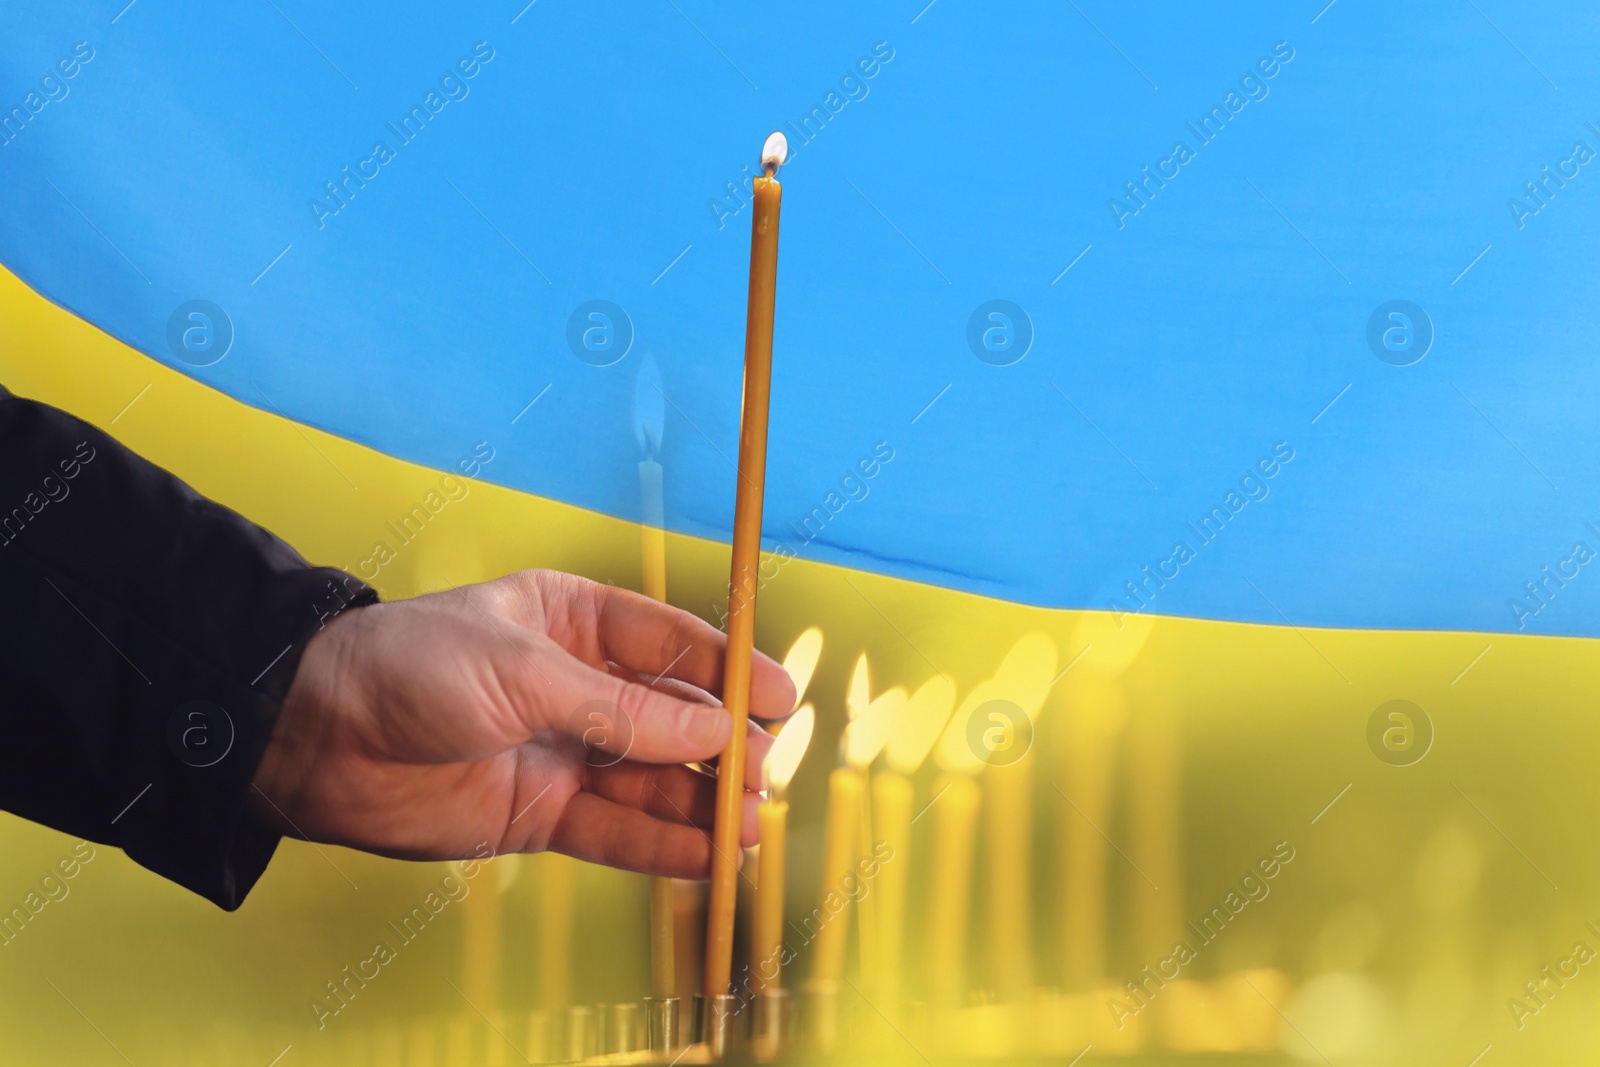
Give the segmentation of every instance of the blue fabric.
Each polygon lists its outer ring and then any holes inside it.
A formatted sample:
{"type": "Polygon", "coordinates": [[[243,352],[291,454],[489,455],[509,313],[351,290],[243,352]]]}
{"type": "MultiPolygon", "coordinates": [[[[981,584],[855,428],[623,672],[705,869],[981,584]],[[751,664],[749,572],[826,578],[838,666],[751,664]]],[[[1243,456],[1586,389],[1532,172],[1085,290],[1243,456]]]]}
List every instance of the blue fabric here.
{"type": "Polygon", "coordinates": [[[749,225],[738,191],[769,129],[788,131],[766,534],[799,554],[1044,606],[1133,608],[1186,616],[1316,625],[1597,634],[1600,532],[1592,346],[1600,174],[1600,97],[1596,12],[1543,3],[1253,3],[1161,9],[1103,2],[711,5],[703,0],[416,5],[119,1],[10,5],[0,16],[0,107],[11,113],[0,150],[0,259],[42,293],[145,352],[245,401],[432,466],[452,468],[484,440],[497,450],[489,479],[626,518],[639,517],[634,387],[647,353],[661,370],[667,525],[725,539],[732,516],[749,225]],[[572,314],[592,300],[622,308],[632,330],[617,322],[572,314]]]}

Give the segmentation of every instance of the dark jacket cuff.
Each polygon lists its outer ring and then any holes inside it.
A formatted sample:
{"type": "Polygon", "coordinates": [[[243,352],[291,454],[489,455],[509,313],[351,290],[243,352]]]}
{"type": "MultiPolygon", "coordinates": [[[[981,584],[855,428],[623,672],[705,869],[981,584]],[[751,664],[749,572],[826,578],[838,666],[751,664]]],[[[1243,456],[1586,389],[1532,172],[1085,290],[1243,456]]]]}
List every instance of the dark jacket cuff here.
{"type": "Polygon", "coordinates": [[[87,839],[120,847],[138,863],[232,910],[264,871],[279,837],[245,815],[253,779],[306,645],[335,614],[376,602],[376,592],[340,570],[311,567],[287,545],[71,415],[0,392],[0,605],[0,673],[0,807],[87,839]]]}

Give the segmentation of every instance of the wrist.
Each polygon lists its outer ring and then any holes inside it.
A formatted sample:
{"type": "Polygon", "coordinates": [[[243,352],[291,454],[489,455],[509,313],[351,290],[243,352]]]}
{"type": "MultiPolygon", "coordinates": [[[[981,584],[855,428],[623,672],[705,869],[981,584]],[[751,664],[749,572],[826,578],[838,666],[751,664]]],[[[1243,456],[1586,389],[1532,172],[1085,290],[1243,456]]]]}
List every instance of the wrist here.
{"type": "Polygon", "coordinates": [[[305,821],[295,814],[306,785],[314,773],[319,753],[324,752],[333,723],[330,712],[338,705],[338,687],[349,679],[353,636],[362,626],[367,607],[342,612],[311,637],[300,653],[296,670],[280,708],[267,746],[253,779],[246,810],[253,820],[281,834],[302,837],[307,835],[296,823],[305,821]]]}

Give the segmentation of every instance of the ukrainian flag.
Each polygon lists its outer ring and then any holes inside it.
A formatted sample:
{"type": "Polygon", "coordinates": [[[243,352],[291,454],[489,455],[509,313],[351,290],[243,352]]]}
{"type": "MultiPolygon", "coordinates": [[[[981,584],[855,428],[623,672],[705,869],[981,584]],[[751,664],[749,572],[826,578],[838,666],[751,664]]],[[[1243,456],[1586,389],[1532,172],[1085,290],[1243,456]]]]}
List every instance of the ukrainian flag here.
{"type": "MultiPolygon", "coordinates": [[[[1346,1063],[1584,1063],[1596,1056],[1600,901],[1595,701],[1600,627],[1600,379],[1587,371],[1600,273],[1600,24],[1560,4],[1303,2],[1155,11],[1104,3],[713,5],[697,0],[641,0],[618,7],[524,0],[407,6],[73,0],[0,13],[0,383],[95,423],[212,497],[395,598],[544,566],[638,589],[641,527],[665,526],[668,598],[714,621],[726,609],[753,156],[771,128],[789,137],[758,644],[777,654],[813,624],[827,642],[813,687],[820,735],[792,793],[791,913],[810,913],[817,883],[825,783],[857,655],[869,657],[872,693],[949,678],[967,715],[1024,647],[1047,683],[1008,739],[1026,755],[977,774],[985,795],[958,1024],[908,1011],[874,1058],[1232,1055],[1346,1063]],[[646,461],[662,467],[662,514],[639,491],[646,461]]],[[[542,857],[504,860],[359,993],[340,977],[446,870],[289,842],[237,916],[175,891],[105,849],[0,952],[6,1061],[197,1063],[506,1062],[555,1057],[573,1006],[633,1002],[647,989],[643,882],[542,857]]],[[[74,841],[7,818],[0,911],[24,899],[74,841]]],[[[939,766],[917,770],[911,927],[924,926],[939,766]]],[[[910,1001],[926,1000],[916,933],[906,949],[910,1001]]]]}

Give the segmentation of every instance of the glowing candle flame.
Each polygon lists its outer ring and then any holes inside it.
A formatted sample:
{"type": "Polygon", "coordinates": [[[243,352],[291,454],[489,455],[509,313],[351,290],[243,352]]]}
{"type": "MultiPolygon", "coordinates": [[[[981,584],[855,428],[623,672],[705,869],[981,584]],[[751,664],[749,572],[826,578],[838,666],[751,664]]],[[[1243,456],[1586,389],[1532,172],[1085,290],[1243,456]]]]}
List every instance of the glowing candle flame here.
{"type": "MultiPolygon", "coordinates": [[[[1098,679],[1114,678],[1124,673],[1140,655],[1156,624],[1156,618],[1139,613],[1126,613],[1107,611],[1082,612],[1066,646],[1069,656],[1083,658],[1073,668],[1074,681],[1085,675],[1098,679]]],[[[1091,602],[1101,603],[1121,595],[1108,580],[1091,602]]]]}
{"type": "Polygon", "coordinates": [[[900,718],[907,699],[905,689],[896,686],[869,703],[861,714],[846,727],[846,762],[860,771],[870,765],[888,742],[893,724],[900,718]]]}
{"type": "Polygon", "coordinates": [[[1057,659],[1055,643],[1045,634],[1031,633],[1023,636],[1012,646],[992,677],[977,685],[961,703],[939,740],[935,753],[936,763],[944,770],[974,775],[984,767],[993,753],[982,749],[976,739],[989,737],[987,732],[969,730],[971,717],[985,704],[996,699],[1015,704],[1031,722],[1036,720],[1058,676],[1055,672],[1057,659]]]}
{"type": "Polygon", "coordinates": [[[894,772],[908,777],[916,772],[939,738],[955,706],[955,685],[944,676],[936,676],[919,687],[902,709],[895,722],[891,724],[891,733],[885,752],[887,763],[894,772]]]}
{"type": "Polygon", "coordinates": [[[763,145],[761,153],[761,164],[768,177],[774,177],[781,166],[786,162],[788,151],[787,139],[781,131],[775,131],[768,136],[763,145]]]}
{"type": "Polygon", "coordinates": [[[854,721],[864,712],[870,703],[869,669],[867,657],[864,652],[858,659],[852,675],[847,695],[847,709],[850,720],[854,721]]]}
{"type": "Polygon", "coordinates": [[[999,696],[998,691],[989,680],[974,688],[962,702],[941,735],[934,752],[935,762],[941,770],[975,776],[986,764],[986,753],[975,751],[967,736],[967,725],[973,713],[983,704],[999,696]]]}
{"type": "Polygon", "coordinates": [[[634,398],[634,432],[642,455],[647,459],[655,459],[659,453],[664,429],[664,396],[658,367],[653,354],[646,353],[641,363],[636,380],[634,398]]]}
{"type": "Polygon", "coordinates": [[[762,764],[762,780],[764,788],[779,797],[787,789],[807,750],[814,728],[814,710],[809,704],[798,710],[786,723],[778,735],[762,764]]]}
{"type": "Polygon", "coordinates": [[[783,666],[793,682],[796,692],[796,707],[800,704],[818,663],[823,643],[823,633],[818,627],[810,627],[798,637],[783,660],[783,666]]]}
{"type": "Polygon", "coordinates": [[[1035,632],[1024,635],[1013,646],[995,672],[993,680],[1005,698],[1017,704],[1031,718],[1035,718],[1043,706],[1056,676],[1057,653],[1054,641],[1045,634],[1035,632]]]}

